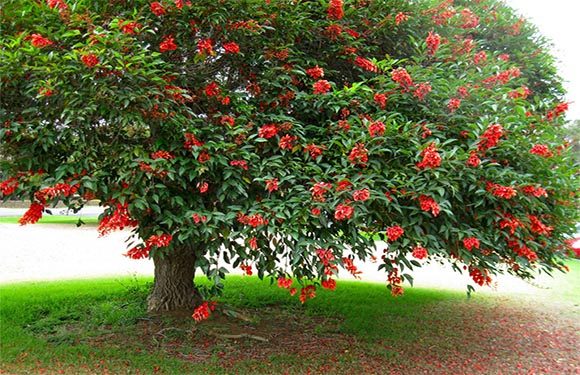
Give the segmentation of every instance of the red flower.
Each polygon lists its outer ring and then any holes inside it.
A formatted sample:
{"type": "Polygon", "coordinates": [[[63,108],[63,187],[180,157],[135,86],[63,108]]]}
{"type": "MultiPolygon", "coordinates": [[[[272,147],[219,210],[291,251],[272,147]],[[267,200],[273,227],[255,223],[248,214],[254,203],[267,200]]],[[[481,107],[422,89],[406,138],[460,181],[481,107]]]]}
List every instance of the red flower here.
{"type": "Polygon", "coordinates": [[[134,35],[135,34],[137,29],[141,29],[142,25],[134,21],[129,21],[125,22],[123,21],[119,21],[119,26],[121,31],[126,34],[130,35],[134,35]]]}
{"type": "Polygon", "coordinates": [[[66,3],[62,0],[46,0],[47,4],[50,9],[54,9],[54,8],[58,7],[59,10],[66,10],[68,7],[66,3]]]}
{"type": "Polygon", "coordinates": [[[32,34],[31,37],[31,44],[35,47],[39,48],[43,48],[45,47],[53,44],[53,42],[39,34],[32,34]]]}
{"type": "Polygon", "coordinates": [[[428,257],[428,253],[427,249],[419,245],[418,245],[414,247],[412,251],[412,256],[416,258],[417,259],[424,259],[428,257]]]}
{"type": "Polygon", "coordinates": [[[161,16],[166,14],[166,11],[162,4],[159,2],[154,2],[150,4],[150,8],[153,13],[157,16],[161,16]]]}
{"type": "Polygon", "coordinates": [[[268,139],[273,137],[276,136],[277,132],[278,132],[278,128],[276,124],[266,124],[260,128],[258,134],[260,138],[263,138],[268,139]]]}
{"type": "Polygon", "coordinates": [[[345,179],[338,182],[337,185],[336,190],[338,191],[342,191],[347,190],[351,188],[352,184],[350,181],[345,179]]]}
{"type": "Polygon", "coordinates": [[[466,8],[461,11],[461,15],[463,23],[461,27],[465,29],[476,28],[479,24],[479,18],[470,10],[466,8]]]}
{"type": "Polygon", "coordinates": [[[13,194],[15,192],[19,185],[17,178],[13,177],[11,177],[4,181],[0,182],[0,191],[4,196],[8,196],[13,194]]]}
{"type": "Polygon", "coordinates": [[[318,182],[311,188],[311,192],[313,200],[320,202],[324,202],[325,200],[324,194],[332,188],[332,184],[323,182],[318,182]]]}
{"type": "Polygon", "coordinates": [[[244,170],[248,170],[249,167],[248,166],[246,161],[244,160],[233,160],[229,162],[230,166],[232,166],[239,167],[244,170]]]}
{"type": "Polygon", "coordinates": [[[321,283],[321,285],[324,289],[333,290],[333,292],[336,288],[336,280],[332,279],[328,278],[330,279],[323,280],[321,283]]]}
{"type": "Polygon", "coordinates": [[[502,219],[499,224],[500,225],[500,229],[503,229],[508,228],[511,235],[512,234],[513,235],[518,227],[522,227],[523,225],[520,220],[516,219],[512,214],[506,213],[502,219]]]}
{"type": "Polygon", "coordinates": [[[199,155],[197,160],[201,163],[205,163],[209,161],[211,158],[208,152],[206,151],[201,151],[199,155]]]}
{"type": "Polygon", "coordinates": [[[176,50],[177,46],[173,37],[169,36],[164,38],[164,39],[160,44],[159,48],[162,53],[164,52],[176,50]]]}
{"type": "Polygon", "coordinates": [[[347,257],[342,257],[343,266],[350,274],[356,278],[360,278],[358,275],[362,273],[354,264],[354,263],[352,259],[347,257]]]}
{"type": "Polygon", "coordinates": [[[160,235],[153,235],[149,237],[146,242],[146,246],[153,247],[151,246],[160,247],[168,247],[172,239],[172,235],[168,234],[162,234],[160,235]]]}
{"type": "Polygon", "coordinates": [[[277,279],[277,284],[279,288],[288,289],[290,289],[293,282],[294,281],[290,278],[289,278],[282,277],[282,276],[277,279]]]}
{"type": "Polygon", "coordinates": [[[387,97],[388,98],[386,94],[378,93],[377,92],[374,96],[374,100],[376,104],[377,103],[381,109],[385,109],[387,101],[387,97]]]}
{"type": "Polygon", "coordinates": [[[441,42],[441,38],[439,34],[434,33],[430,31],[426,39],[427,48],[428,50],[428,54],[432,56],[435,54],[439,47],[441,42]]]}
{"type": "Polygon", "coordinates": [[[395,21],[396,25],[400,25],[403,22],[408,20],[409,18],[410,17],[406,14],[402,12],[400,12],[395,15],[395,21]]]}
{"type": "Polygon", "coordinates": [[[554,156],[553,155],[553,154],[549,149],[547,145],[540,144],[536,144],[530,149],[529,153],[533,154],[547,158],[554,156]]]}
{"type": "Polygon", "coordinates": [[[29,208],[22,217],[18,221],[20,225],[33,224],[38,222],[42,217],[44,209],[44,205],[37,202],[32,202],[29,208]]]}
{"type": "Polygon", "coordinates": [[[355,59],[354,63],[359,67],[365,70],[372,72],[378,72],[378,68],[374,63],[369,60],[359,56],[358,55],[355,59]]]}
{"type": "Polygon", "coordinates": [[[427,81],[426,83],[422,83],[418,84],[415,86],[415,90],[413,94],[416,97],[421,101],[426,97],[426,95],[432,91],[432,87],[431,86],[427,81]]]}
{"type": "Polygon", "coordinates": [[[195,212],[192,216],[192,220],[193,220],[195,224],[199,224],[201,222],[206,222],[207,220],[207,216],[202,216],[196,213],[195,212]]]}
{"type": "Polygon", "coordinates": [[[236,54],[240,52],[240,48],[238,44],[234,42],[227,42],[223,44],[224,49],[226,53],[236,54]]]}
{"type": "Polygon", "coordinates": [[[538,198],[543,196],[545,197],[549,196],[547,192],[544,188],[540,187],[536,187],[532,185],[527,185],[522,188],[522,190],[525,194],[530,195],[531,195],[538,198]]]}
{"type": "Polygon", "coordinates": [[[246,276],[251,276],[253,275],[252,266],[249,264],[242,263],[240,266],[240,267],[244,272],[246,276]]]}
{"type": "Polygon", "coordinates": [[[343,18],[344,17],[343,2],[342,0],[330,0],[328,9],[327,10],[328,18],[330,19],[339,20],[343,18]]]}
{"type": "Polygon", "coordinates": [[[214,311],[216,303],[214,302],[210,302],[204,301],[201,305],[196,308],[195,309],[192,315],[192,318],[197,322],[199,322],[208,319],[212,311],[214,311]]]}
{"type": "Polygon", "coordinates": [[[185,133],[184,136],[185,137],[184,148],[190,150],[194,147],[199,147],[203,146],[204,143],[200,141],[196,138],[194,134],[190,133],[185,133]]]}
{"type": "Polygon", "coordinates": [[[481,51],[477,53],[474,56],[473,60],[474,64],[478,65],[482,62],[485,62],[487,59],[487,54],[485,51],[481,51]]]}
{"type": "Polygon", "coordinates": [[[331,88],[330,83],[326,80],[319,80],[313,84],[314,94],[324,94],[328,92],[331,88]]]}
{"type": "Polygon", "coordinates": [[[316,159],[320,156],[322,155],[323,151],[321,147],[314,144],[310,144],[305,147],[305,151],[308,152],[311,158],[316,159]]]}
{"type": "Polygon", "coordinates": [[[431,212],[433,216],[437,217],[438,216],[440,212],[440,208],[436,201],[432,198],[426,195],[422,195],[419,197],[420,209],[426,212],[431,212]]]}
{"type": "Polygon", "coordinates": [[[49,97],[53,95],[55,91],[48,87],[40,87],[38,91],[38,95],[41,96],[45,97],[49,97]]]}
{"type": "Polygon", "coordinates": [[[479,166],[481,162],[481,161],[479,157],[475,151],[471,151],[470,154],[470,155],[466,162],[466,165],[474,168],[479,166]]]}
{"type": "Polygon", "coordinates": [[[480,242],[477,238],[473,237],[468,237],[462,240],[464,246],[468,251],[472,251],[473,248],[475,248],[479,249],[480,247],[480,242]]]}
{"type": "Polygon", "coordinates": [[[198,42],[197,49],[199,54],[205,54],[212,55],[213,53],[213,44],[212,39],[208,38],[206,39],[202,39],[198,42]]]}
{"type": "Polygon", "coordinates": [[[510,55],[508,54],[500,54],[499,56],[498,54],[498,59],[502,61],[507,62],[510,60],[510,55]]]}
{"type": "Polygon", "coordinates": [[[420,155],[424,158],[422,161],[416,164],[418,168],[422,169],[429,168],[436,168],[440,166],[442,159],[438,152],[436,145],[432,142],[428,147],[423,150],[420,155]]]}
{"type": "Polygon", "coordinates": [[[541,235],[550,236],[553,229],[553,227],[548,226],[541,222],[539,218],[536,216],[532,215],[528,215],[528,219],[530,220],[530,230],[535,233],[539,235],[541,235]]]}
{"type": "Polygon", "coordinates": [[[355,209],[347,204],[338,204],[335,210],[335,214],[334,216],[336,220],[341,221],[350,219],[353,215],[355,209]]]}
{"type": "Polygon", "coordinates": [[[280,138],[279,145],[279,147],[284,150],[291,150],[294,146],[294,142],[298,139],[296,138],[298,137],[287,134],[280,138]]]}
{"type": "Polygon", "coordinates": [[[355,145],[355,146],[351,151],[348,158],[351,163],[357,165],[361,165],[365,166],[368,161],[368,150],[366,149],[364,144],[360,143],[359,143],[355,145]]]}
{"type": "Polygon", "coordinates": [[[318,208],[312,208],[311,210],[311,214],[315,216],[319,216],[321,214],[321,210],[318,208]]]}
{"type": "Polygon", "coordinates": [[[169,152],[164,150],[160,150],[151,154],[151,158],[155,160],[156,159],[162,159],[171,160],[175,158],[175,156],[169,152]]]}
{"type": "Polygon", "coordinates": [[[491,192],[494,196],[505,199],[510,199],[516,196],[517,195],[517,191],[512,187],[499,185],[500,184],[495,184],[491,183],[493,184],[488,184],[487,190],[491,192]]]}
{"type": "Polygon", "coordinates": [[[263,218],[263,216],[259,214],[256,214],[249,216],[243,214],[239,214],[237,219],[240,223],[248,225],[254,228],[256,228],[262,225],[266,225],[270,222],[267,219],[263,218]]]}
{"type": "Polygon", "coordinates": [[[499,140],[504,134],[504,130],[502,126],[498,124],[489,125],[485,132],[481,135],[480,140],[478,146],[478,150],[482,152],[490,148],[494,147],[498,144],[499,140]]]}
{"type": "Polygon", "coordinates": [[[265,181],[266,183],[266,190],[270,192],[271,194],[273,191],[277,191],[279,189],[278,182],[279,182],[277,178],[273,178],[275,179],[270,179],[265,181]]]}
{"type": "Polygon", "coordinates": [[[391,72],[391,77],[393,81],[399,84],[400,88],[404,91],[408,91],[411,86],[413,85],[413,81],[406,69],[402,68],[399,68],[391,72]]]}
{"type": "Polygon", "coordinates": [[[379,121],[374,121],[369,124],[369,128],[368,129],[371,137],[379,136],[383,136],[385,131],[385,125],[383,122],[379,121]]]}
{"type": "Polygon", "coordinates": [[[324,70],[317,65],[315,67],[307,69],[306,72],[307,75],[314,79],[318,79],[317,80],[323,77],[324,77],[324,70]]]}
{"type": "Polygon", "coordinates": [[[461,100],[457,98],[451,98],[448,103],[447,106],[448,110],[452,113],[456,111],[460,107],[461,103],[461,100]]]}
{"type": "Polygon", "coordinates": [[[313,285],[309,285],[301,289],[301,293],[300,294],[299,299],[301,303],[305,303],[308,299],[313,299],[316,295],[316,287],[313,285]]]}
{"type": "Polygon", "coordinates": [[[207,192],[209,188],[209,184],[206,182],[202,182],[197,184],[197,187],[200,193],[203,194],[207,192]]]}
{"type": "Polygon", "coordinates": [[[353,192],[353,199],[356,201],[365,201],[369,199],[370,197],[370,193],[369,189],[364,188],[366,189],[357,190],[353,192]]]}
{"type": "Polygon", "coordinates": [[[215,82],[211,82],[204,89],[206,96],[211,97],[219,95],[220,91],[219,85],[215,82]]]}
{"type": "Polygon", "coordinates": [[[386,233],[390,242],[393,242],[400,238],[404,233],[404,229],[398,225],[394,225],[394,226],[389,227],[386,229],[386,233]]]}
{"type": "Polygon", "coordinates": [[[256,250],[258,248],[257,239],[256,237],[251,237],[248,242],[249,246],[252,250],[256,250]]]}
{"type": "Polygon", "coordinates": [[[489,275],[487,270],[482,271],[477,268],[470,266],[469,269],[469,273],[474,282],[480,286],[487,285],[491,284],[492,279],[489,275]]]}
{"type": "Polygon", "coordinates": [[[138,221],[133,219],[130,215],[128,211],[128,204],[126,203],[122,205],[118,203],[115,210],[112,214],[106,215],[101,219],[97,230],[100,236],[103,236],[113,231],[120,230],[127,228],[134,227],[138,225],[138,221]]]}

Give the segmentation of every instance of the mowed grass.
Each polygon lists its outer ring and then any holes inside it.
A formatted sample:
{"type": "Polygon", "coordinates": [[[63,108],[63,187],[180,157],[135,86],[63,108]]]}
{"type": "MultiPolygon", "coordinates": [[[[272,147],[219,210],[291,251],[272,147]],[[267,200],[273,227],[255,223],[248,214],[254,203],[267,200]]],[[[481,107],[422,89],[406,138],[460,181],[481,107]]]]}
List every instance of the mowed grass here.
{"type": "MultiPolygon", "coordinates": [[[[147,278],[126,278],[9,284],[0,286],[0,373],[165,373],[169,374],[256,373],[479,373],[524,373],[545,366],[566,366],[554,368],[556,373],[566,373],[577,366],[577,327],[563,327],[551,320],[545,324],[544,315],[559,314],[555,311],[539,314],[533,313],[525,301],[477,293],[469,299],[462,292],[407,288],[404,296],[396,299],[390,296],[384,285],[367,283],[339,281],[336,291],[319,290],[315,298],[302,305],[285,291],[256,278],[231,276],[227,280],[225,293],[218,305],[250,317],[249,321],[231,318],[219,312],[201,325],[188,318],[157,318],[147,316],[145,301],[151,281],[147,278]],[[528,360],[519,368],[519,350],[526,352],[528,360]],[[545,346],[553,336],[558,342],[551,352],[545,346]],[[269,339],[265,343],[248,336],[269,339]],[[552,356],[561,362],[549,364],[552,356]],[[563,338],[561,330],[571,331],[563,338]]],[[[550,301],[565,303],[564,310],[580,303],[579,283],[580,265],[572,260],[570,274],[563,278],[558,287],[527,303],[538,305],[545,296],[550,301]]]]}
{"type": "MultiPolygon", "coordinates": [[[[38,224],[60,224],[75,225],[79,223],[79,218],[83,224],[90,225],[95,225],[99,222],[97,217],[83,217],[59,215],[45,215],[39,220],[38,224]]],[[[0,217],[0,224],[17,224],[20,217],[12,216],[0,217]]]]}

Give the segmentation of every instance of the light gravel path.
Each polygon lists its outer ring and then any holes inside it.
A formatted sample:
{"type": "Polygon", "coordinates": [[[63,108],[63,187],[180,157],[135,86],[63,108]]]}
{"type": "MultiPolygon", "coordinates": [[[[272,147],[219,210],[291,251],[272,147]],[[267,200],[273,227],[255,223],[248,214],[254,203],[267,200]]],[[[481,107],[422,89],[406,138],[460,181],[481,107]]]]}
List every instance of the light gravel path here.
{"type": "MultiPolygon", "coordinates": [[[[125,240],[128,232],[113,233],[105,237],[99,237],[94,226],[79,227],[58,225],[34,225],[22,226],[11,224],[0,224],[0,283],[22,281],[85,278],[104,276],[153,275],[153,263],[149,260],[131,260],[122,255],[126,252],[125,240]]],[[[434,288],[465,290],[469,279],[467,275],[461,275],[452,271],[449,265],[430,264],[413,273],[416,286],[426,286],[434,288]]],[[[501,276],[496,279],[497,283],[495,288],[484,288],[490,292],[514,292],[533,295],[539,289],[512,276],[501,276]]],[[[385,282],[386,276],[384,272],[377,271],[377,264],[370,263],[364,264],[354,263],[363,271],[362,279],[368,281],[385,282]]],[[[535,283],[547,287],[555,282],[551,279],[544,277],[535,283]]],[[[353,279],[349,274],[341,272],[340,278],[353,279]]],[[[379,249],[385,244],[378,242],[379,249]]],[[[240,273],[237,269],[231,273],[240,273]]]]}

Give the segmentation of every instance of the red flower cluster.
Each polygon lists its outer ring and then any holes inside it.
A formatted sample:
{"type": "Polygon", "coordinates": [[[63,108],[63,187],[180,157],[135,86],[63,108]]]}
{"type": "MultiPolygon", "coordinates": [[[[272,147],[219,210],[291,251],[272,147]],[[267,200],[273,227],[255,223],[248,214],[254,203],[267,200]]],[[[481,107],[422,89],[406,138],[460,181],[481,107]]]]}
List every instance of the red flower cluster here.
{"type": "Polygon", "coordinates": [[[142,26],[140,23],[133,21],[119,21],[119,27],[122,32],[129,35],[133,35],[136,34],[137,30],[142,28],[142,26]]]}
{"type": "Polygon", "coordinates": [[[329,278],[330,279],[323,280],[321,283],[322,288],[330,290],[335,290],[336,288],[336,280],[329,278]]]}
{"type": "Polygon", "coordinates": [[[399,275],[399,271],[397,268],[393,268],[388,274],[388,283],[391,288],[391,294],[394,298],[398,296],[403,295],[404,291],[400,284],[401,284],[402,280],[400,276],[399,275]]]}
{"type": "Polygon", "coordinates": [[[194,147],[199,147],[203,146],[204,143],[198,140],[194,134],[190,133],[185,133],[184,135],[185,139],[184,146],[185,149],[190,150],[194,147]]]}
{"type": "Polygon", "coordinates": [[[412,251],[412,256],[420,260],[424,259],[428,257],[428,253],[427,249],[419,245],[418,245],[414,247],[412,251]]]}
{"type": "Polygon", "coordinates": [[[197,322],[199,322],[208,319],[212,312],[215,310],[216,306],[216,302],[210,302],[204,301],[201,305],[196,308],[195,309],[192,315],[192,318],[197,322]]]}
{"type": "Polygon", "coordinates": [[[447,106],[448,110],[452,113],[454,113],[460,107],[461,103],[461,99],[455,98],[451,98],[448,103],[447,106]]]}
{"type": "Polygon", "coordinates": [[[132,259],[142,259],[148,257],[152,247],[168,247],[173,237],[169,234],[162,234],[160,235],[153,235],[148,238],[143,245],[136,246],[128,251],[125,255],[126,256],[132,259]]]}
{"type": "Polygon", "coordinates": [[[428,147],[423,150],[420,155],[423,157],[422,161],[416,164],[418,168],[422,169],[429,168],[436,168],[440,166],[442,159],[438,152],[436,145],[432,142],[428,147]]]}
{"type": "Polygon", "coordinates": [[[530,220],[530,230],[535,233],[539,235],[541,235],[550,236],[553,229],[553,227],[545,225],[546,224],[542,223],[538,217],[534,215],[528,215],[528,219],[530,220]]]}
{"type": "Polygon", "coordinates": [[[240,48],[238,44],[234,42],[227,42],[223,44],[223,47],[226,53],[236,54],[240,52],[240,48]]]}
{"type": "Polygon", "coordinates": [[[359,143],[355,145],[355,146],[351,151],[349,155],[349,160],[352,164],[357,165],[365,166],[368,161],[368,151],[365,147],[365,145],[361,143],[359,143]]]}
{"type": "Polygon", "coordinates": [[[374,121],[370,123],[368,128],[370,136],[372,137],[379,136],[383,136],[386,128],[384,123],[380,121],[374,121]]]}
{"type": "Polygon", "coordinates": [[[359,274],[362,274],[354,264],[354,260],[348,257],[343,257],[342,260],[343,264],[343,268],[347,270],[350,274],[356,278],[360,278],[359,274]]]}
{"type": "Polygon", "coordinates": [[[507,84],[512,78],[516,78],[520,76],[521,72],[519,68],[511,68],[501,72],[497,74],[487,78],[481,82],[487,86],[491,86],[497,84],[507,84]]]}
{"type": "Polygon", "coordinates": [[[12,177],[4,181],[0,182],[0,191],[4,196],[8,196],[14,193],[18,187],[20,185],[17,179],[18,178],[12,177]]]}
{"type": "Polygon", "coordinates": [[[336,220],[341,221],[350,219],[353,215],[354,211],[353,207],[347,204],[338,204],[335,210],[335,214],[334,216],[336,220]]]}
{"type": "Polygon", "coordinates": [[[287,278],[280,276],[277,280],[277,284],[279,288],[288,289],[290,289],[293,283],[293,281],[291,278],[287,278]]]}
{"type": "Polygon", "coordinates": [[[155,160],[158,159],[172,160],[176,157],[171,153],[167,151],[163,150],[159,150],[155,152],[154,151],[151,155],[151,158],[155,160]]]}
{"type": "Polygon", "coordinates": [[[330,0],[329,5],[327,10],[328,18],[330,19],[339,20],[343,18],[344,16],[343,4],[343,0],[330,0]]]}
{"type": "Polygon", "coordinates": [[[491,192],[494,196],[505,199],[510,199],[516,196],[517,195],[517,191],[513,187],[498,185],[500,184],[490,183],[488,181],[486,188],[487,191],[491,192]]]}
{"type": "Polygon", "coordinates": [[[508,228],[509,232],[513,235],[518,227],[522,227],[523,225],[520,220],[519,220],[512,215],[508,213],[505,213],[503,217],[499,224],[500,228],[500,229],[504,229],[508,228]]]}
{"type": "Polygon", "coordinates": [[[166,14],[166,11],[162,4],[159,2],[153,2],[150,4],[150,8],[153,13],[157,16],[161,16],[166,14]]]}
{"type": "Polygon", "coordinates": [[[371,61],[362,57],[358,56],[355,59],[354,63],[359,67],[367,71],[372,72],[378,72],[378,67],[371,61]]]}
{"type": "Polygon", "coordinates": [[[420,209],[426,212],[431,212],[433,216],[437,217],[438,216],[440,212],[440,208],[438,204],[433,198],[426,195],[423,195],[419,196],[420,209]]]}
{"type": "Polygon", "coordinates": [[[74,185],[70,185],[66,183],[58,183],[51,187],[47,187],[40,190],[35,193],[35,198],[39,200],[42,203],[46,203],[47,200],[51,200],[61,195],[68,197],[72,195],[77,192],[79,186],[78,184],[74,185]]]}
{"type": "Polygon", "coordinates": [[[475,248],[479,249],[480,247],[480,242],[477,238],[473,237],[468,237],[462,240],[463,244],[463,245],[468,251],[472,251],[473,248],[475,248]]]}
{"type": "Polygon", "coordinates": [[[325,202],[326,199],[325,199],[324,195],[332,188],[332,184],[330,183],[322,182],[318,182],[310,189],[311,191],[312,197],[314,201],[321,202],[325,202]]]}
{"type": "Polygon", "coordinates": [[[255,214],[250,216],[240,213],[237,218],[238,222],[256,228],[262,225],[266,225],[270,222],[266,219],[260,214],[255,214]]]}
{"type": "Polygon", "coordinates": [[[386,94],[378,93],[377,92],[374,96],[374,100],[376,104],[377,103],[381,109],[385,109],[387,101],[387,97],[388,98],[386,94]]]}
{"type": "Polygon", "coordinates": [[[48,87],[40,87],[38,91],[38,95],[44,97],[49,97],[53,95],[55,91],[48,87]]]}
{"type": "Polygon", "coordinates": [[[315,67],[307,69],[306,72],[307,75],[314,79],[318,79],[317,80],[323,77],[324,77],[324,70],[317,65],[315,67]]]}
{"type": "Polygon", "coordinates": [[[202,216],[196,213],[195,212],[192,216],[192,219],[195,224],[199,224],[200,222],[204,222],[204,224],[207,220],[207,216],[204,215],[202,216]]]}
{"type": "Polygon", "coordinates": [[[389,227],[386,229],[386,233],[388,237],[388,241],[393,242],[400,238],[404,233],[404,229],[398,225],[394,225],[394,226],[389,227]]]}
{"type": "Polygon", "coordinates": [[[525,194],[533,196],[538,198],[544,196],[542,197],[547,197],[548,195],[547,191],[544,188],[531,185],[527,185],[522,187],[522,190],[525,194]]]}
{"type": "Polygon", "coordinates": [[[247,161],[243,160],[233,160],[228,164],[231,166],[238,167],[244,170],[248,170],[249,167],[248,166],[247,161]]]}
{"type": "Polygon", "coordinates": [[[203,39],[199,40],[197,46],[198,54],[204,54],[211,55],[214,53],[213,48],[213,41],[209,38],[205,39],[203,39]]]}
{"type": "Polygon", "coordinates": [[[197,187],[200,193],[203,194],[207,192],[209,188],[209,184],[206,182],[202,182],[198,183],[196,187],[197,187]]]}
{"type": "Polygon", "coordinates": [[[499,124],[493,124],[488,126],[488,127],[485,131],[481,136],[478,145],[478,151],[483,152],[491,148],[496,146],[498,143],[500,138],[504,135],[504,131],[503,127],[499,124]]]}
{"type": "Polygon", "coordinates": [[[316,253],[324,267],[324,274],[330,276],[335,274],[338,272],[338,268],[334,263],[335,257],[331,249],[317,249],[316,253]]]}
{"type": "Polygon", "coordinates": [[[408,91],[411,86],[413,85],[413,81],[406,69],[402,68],[398,68],[391,72],[391,77],[393,81],[399,84],[400,88],[404,91],[408,91]]]}
{"type": "Polygon", "coordinates": [[[128,203],[123,204],[117,203],[115,211],[112,214],[103,216],[99,223],[97,230],[100,236],[104,236],[111,232],[118,230],[122,230],[129,227],[134,227],[138,225],[138,221],[133,219],[130,215],[128,211],[128,203]]]}
{"type": "Polygon", "coordinates": [[[273,178],[275,179],[270,179],[265,181],[266,183],[266,190],[271,193],[274,191],[276,191],[279,189],[278,182],[279,182],[277,178],[273,178]]]}
{"type": "Polygon", "coordinates": [[[276,136],[278,132],[278,128],[276,124],[266,124],[261,127],[258,132],[259,137],[262,138],[268,139],[273,137],[276,136]]]}
{"type": "Polygon", "coordinates": [[[526,86],[521,86],[521,87],[510,92],[508,95],[511,99],[524,99],[524,100],[531,94],[531,90],[526,86]]]}
{"type": "Polygon", "coordinates": [[[163,39],[159,46],[160,52],[164,52],[176,50],[177,48],[174,37],[172,36],[168,36],[163,39]]]}
{"type": "Polygon", "coordinates": [[[569,103],[560,103],[552,110],[547,113],[547,117],[550,121],[560,116],[566,112],[569,108],[569,103]]]}
{"type": "Polygon", "coordinates": [[[400,25],[403,22],[408,20],[409,18],[410,17],[406,14],[402,12],[400,12],[395,15],[395,23],[396,25],[400,25]]]}
{"type": "Polygon", "coordinates": [[[314,94],[324,94],[328,92],[331,88],[330,83],[326,80],[319,80],[313,84],[314,94]]]}
{"type": "Polygon", "coordinates": [[[467,166],[475,168],[479,166],[481,162],[481,161],[479,157],[475,151],[471,151],[470,154],[469,158],[467,159],[466,164],[467,166]]]}
{"type": "Polygon", "coordinates": [[[253,274],[252,267],[250,264],[242,263],[239,268],[243,270],[245,275],[248,276],[252,276],[253,274]]]}
{"type": "Polygon", "coordinates": [[[370,193],[369,189],[364,188],[366,189],[357,190],[353,192],[353,197],[354,201],[365,201],[369,199],[370,197],[370,193]]]}
{"type": "Polygon", "coordinates": [[[279,141],[279,147],[284,150],[290,150],[294,147],[294,143],[297,139],[297,136],[294,136],[287,134],[283,136],[282,136],[279,141]]]}
{"type": "Polygon", "coordinates": [[[321,147],[314,144],[310,144],[305,147],[305,151],[309,153],[309,154],[312,159],[316,159],[320,156],[322,155],[323,151],[321,147]]]}
{"type": "Polygon", "coordinates": [[[309,285],[301,289],[301,292],[299,298],[300,302],[304,304],[307,300],[316,297],[316,287],[313,285],[309,285]]]}
{"type": "Polygon", "coordinates": [[[530,149],[529,153],[548,158],[553,156],[553,152],[551,151],[550,150],[548,146],[543,144],[536,144],[530,149]]]}
{"type": "Polygon", "coordinates": [[[40,203],[36,202],[32,202],[29,208],[22,217],[18,221],[20,225],[33,224],[39,221],[42,217],[44,209],[44,205],[40,203]]]}
{"type": "Polygon", "coordinates": [[[91,53],[87,54],[85,54],[81,56],[81,60],[86,67],[91,68],[99,64],[99,60],[97,56],[95,54],[91,53]]]}
{"type": "Polygon", "coordinates": [[[491,284],[491,278],[489,275],[487,270],[482,271],[475,267],[471,266],[469,268],[469,274],[475,283],[481,286],[491,284]]]}
{"type": "Polygon", "coordinates": [[[441,38],[439,34],[430,31],[426,39],[427,48],[428,50],[428,54],[432,56],[435,54],[439,47],[441,42],[441,38]]]}
{"type": "Polygon", "coordinates": [[[210,82],[204,89],[204,93],[205,91],[206,96],[211,97],[219,95],[220,91],[219,85],[215,82],[210,82]]]}
{"type": "Polygon", "coordinates": [[[30,38],[31,40],[31,44],[35,47],[39,48],[43,48],[53,44],[53,42],[39,34],[32,34],[30,38]]]}
{"type": "Polygon", "coordinates": [[[46,0],[47,4],[50,9],[58,8],[60,10],[66,10],[68,7],[66,3],[62,0],[46,0]]]}
{"type": "Polygon", "coordinates": [[[421,101],[425,98],[427,94],[429,94],[432,90],[432,89],[431,85],[427,82],[425,83],[420,83],[416,85],[415,86],[415,90],[413,94],[415,97],[421,101]]]}
{"type": "Polygon", "coordinates": [[[519,241],[511,240],[513,241],[508,241],[508,245],[517,255],[528,259],[528,261],[533,262],[537,260],[538,258],[537,254],[535,252],[525,245],[521,245],[517,242],[519,241]]]}
{"type": "Polygon", "coordinates": [[[479,24],[479,17],[478,17],[469,9],[466,8],[461,11],[462,23],[461,27],[465,29],[476,28],[479,24]]]}

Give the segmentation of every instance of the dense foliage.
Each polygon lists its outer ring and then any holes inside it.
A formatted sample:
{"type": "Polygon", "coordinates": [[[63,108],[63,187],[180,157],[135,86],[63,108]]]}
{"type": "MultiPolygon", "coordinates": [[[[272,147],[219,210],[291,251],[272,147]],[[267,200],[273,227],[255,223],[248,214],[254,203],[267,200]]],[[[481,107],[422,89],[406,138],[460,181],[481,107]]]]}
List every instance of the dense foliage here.
{"type": "MultiPolygon", "coordinates": [[[[532,27],[496,0],[464,1],[343,0],[301,1],[218,1],[8,0],[2,8],[0,129],[2,168],[10,177],[0,185],[4,197],[29,197],[33,203],[21,223],[35,223],[49,205],[61,201],[76,209],[94,197],[108,207],[99,227],[101,234],[131,226],[136,240],[127,255],[136,258],[170,255],[175,247],[195,243],[196,264],[216,285],[207,293],[219,292],[225,271],[220,262],[278,279],[279,285],[295,292],[291,275],[303,282],[302,302],[316,294],[310,280],[332,290],[338,266],[357,275],[356,260],[376,257],[394,295],[402,293],[401,282],[413,280],[403,272],[427,261],[450,259],[458,270],[467,270],[478,285],[490,283],[492,274],[506,271],[525,278],[534,269],[550,270],[563,267],[564,241],[578,218],[576,168],[563,136],[563,92],[545,43],[532,27]],[[388,242],[388,248],[377,252],[373,235],[388,242]]],[[[205,303],[200,317],[213,306],[205,303]]]]}

